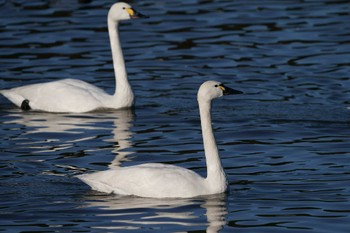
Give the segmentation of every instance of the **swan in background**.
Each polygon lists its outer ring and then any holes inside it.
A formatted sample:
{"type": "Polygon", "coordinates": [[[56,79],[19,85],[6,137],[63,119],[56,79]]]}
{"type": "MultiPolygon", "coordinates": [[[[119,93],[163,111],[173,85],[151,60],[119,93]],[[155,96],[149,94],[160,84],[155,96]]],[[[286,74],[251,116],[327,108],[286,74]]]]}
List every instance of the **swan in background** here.
{"type": "Polygon", "coordinates": [[[120,2],[112,5],[108,13],[108,28],[111,47],[116,84],[115,95],[110,95],[101,89],[95,86],[81,80],[70,79],[66,79],[44,83],[28,85],[24,86],[0,91],[0,93],[16,105],[24,110],[35,110],[51,112],[72,112],[77,113],[93,111],[97,109],[110,108],[117,109],[131,107],[134,101],[134,94],[128,80],[118,33],[118,29],[119,21],[143,17],[145,16],[136,11],[128,4],[120,2]]]}
{"type": "Polygon", "coordinates": [[[215,98],[230,94],[241,94],[242,92],[231,89],[216,81],[206,81],[200,86],[197,97],[199,108],[204,148],[207,167],[207,177],[205,178],[190,170],[178,166],[156,163],[149,163],[133,166],[116,168],[89,174],[85,174],[76,176],[81,180],[89,185],[93,189],[101,192],[112,193],[123,195],[132,195],[144,197],[159,198],[186,198],[204,195],[216,194],[225,192],[227,188],[226,176],[222,166],[211,124],[211,102],[215,98]]]}

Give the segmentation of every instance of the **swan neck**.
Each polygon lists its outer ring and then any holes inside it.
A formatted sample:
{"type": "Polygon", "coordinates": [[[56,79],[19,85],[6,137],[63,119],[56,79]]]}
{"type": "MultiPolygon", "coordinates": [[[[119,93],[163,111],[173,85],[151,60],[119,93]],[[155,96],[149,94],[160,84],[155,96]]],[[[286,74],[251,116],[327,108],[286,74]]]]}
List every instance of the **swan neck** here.
{"type": "Polygon", "coordinates": [[[118,98],[123,98],[123,96],[119,96],[124,93],[131,92],[131,87],[128,81],[127,76],[123,54],[120,42],[118,31],[119,22],[113,20],[108,17],[108,29],[111,48],[112,54],[113,64],[115,76],[116,84],[115,94],[114,95],[118,94],[118,98]]]}
{"type": "Polygon", "coordinates": [[[212,187],[218,188],[223,188],[226,184],[226,177],[221,163],[215,138],[212,127],[211,118],[211,101],[200,101],[199,99],[199,104],[201,124],[203,139],[204,148],[206,160],[207,168],[207,180],[212,187]]]}

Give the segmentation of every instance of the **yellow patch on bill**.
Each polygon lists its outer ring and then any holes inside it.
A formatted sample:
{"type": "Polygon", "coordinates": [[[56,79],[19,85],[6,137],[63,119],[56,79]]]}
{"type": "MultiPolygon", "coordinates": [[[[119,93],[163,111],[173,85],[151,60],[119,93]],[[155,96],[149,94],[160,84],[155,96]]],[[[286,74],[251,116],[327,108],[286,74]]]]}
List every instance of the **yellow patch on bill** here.
{"type": "Polygon", "coordinates": [[[130,16],[133,16],[134,14],[134,10],[130,8],[129,8],[127,9],[126,9],[130,16]]]}
{"type": "Polygon", "coordinates": [[[219,84],[219,88],[223,90],[221,91],[225,91],[225,87],[224,87],[220,85],[219,84]]]}

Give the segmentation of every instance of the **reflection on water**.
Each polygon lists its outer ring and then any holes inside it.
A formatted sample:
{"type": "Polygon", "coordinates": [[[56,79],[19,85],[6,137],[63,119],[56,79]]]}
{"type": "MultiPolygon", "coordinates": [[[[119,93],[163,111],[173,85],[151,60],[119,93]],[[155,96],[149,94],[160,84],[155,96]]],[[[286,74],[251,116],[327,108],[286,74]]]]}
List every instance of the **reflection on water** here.
{"type": "Polygon", "coordinates": [[[162,199],[142,198],[130,196],[102,195],[104,196],[87,196],[83,207],[86,208],[93,208],[92,207],[104,210],[102,214],[97,216],[107,217],[112,218],[112,223],[108,222],[106,226],[101,225],[97,225],[92,228],[111,230],[112,229],[126,229],[141,230],[151,225],[155,228],[168,225],[177,225],[191,227],[203,226],[203,224],[196,219],[203,217],[198,215],[198,212],[193,212],[192,206],[199,206],[206,211],[202,214],[207,217],[207,228],[206,232],[211,233],[219,232],[226,223],[225,218],[227,211],[225,197],[226,199],[226,194],[221,194],[217,195],[207,196],[194,199],[162,199]]]}
{"type": "MultiPolygon", "coordinates": [[[[38,112],[30,112],[24,113],[19,110],[14,110],[4,117],[7,119],[2,124],[11,125],[16,125],[22,129],[21,135],[15,139],[21,147],[32,150],[32,153],[42,153],[63,150],[69,148],[73,148],[77,142],[88,141],[92,141],[101,135],[93,134],[95,132],[112,130],[112,138],[105,139],[106,142],[113,143],[115,148],[111,151],[118,155],[110,166],[118,166],[121,160],[131,152],[123,151],[119,152],[119,150],[128,149],[131,145],[130,138],[132,137],[131,128],[134,115],[133,111],[128,109],[118,111],[97,113],[92,116],[89,114],[57,114],[38,112]],[[36,141],[30,140],[33,133],[37,136],[42,135],[42,140],[36,141]]],[[[98,151],[98,147],[97,149],[91,151],[98,151]]]]}
{"type": "Polygon", "coordinates": [[[133,153],[131,152],[133,151],[128,150],[132,145],[131,139],[133,134],[130,129],[133,126],[132,121],[133,123],[134,114],[132,110],[122,110],[124,111],[119,111],[119,112],[118,116],[114,122],[114,128],[112,132],[114,136],[113,139],[107,140],[106,141],[114,142],[117,145],[114,150],[111,151],[115,154],[117,155],[115,157],[112,161],[109,166],[109,168],[112,168],[119,167],[123,161],[127,160],[127,156],[133,153]]]}

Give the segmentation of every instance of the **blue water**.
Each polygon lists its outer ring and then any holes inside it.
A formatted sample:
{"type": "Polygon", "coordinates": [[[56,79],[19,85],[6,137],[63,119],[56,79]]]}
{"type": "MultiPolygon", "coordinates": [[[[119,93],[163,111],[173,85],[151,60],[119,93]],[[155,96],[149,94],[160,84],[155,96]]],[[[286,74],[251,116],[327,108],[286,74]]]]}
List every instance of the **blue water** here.
{"type": "MultiPolygon", "coordinates": [[[[350,109],[350,23],[350,6],[348,1],[300,1],[296,0],[276,1],[147,1],[129,1],[137,10],[152,17],[148,19],[123,22],[120,31],[129,78],[137,97],[135,111],[113,111],[78,114],[55,114],[36,112],[22,112],[0,96],[0,232],[237,232],[296,232],[339,233],[348,232],[350,219],[350,109]],[[229,193],[199,198],[162,200],[102,194],[94,191],[73,176],[80,174],[108,169],[115,166],[127,166],[150,162],[171,163],[191,169],[204,176],[206,172],[196,98],[197,89],[202,82],[211,79],[222,81],[228,86],[244,91],[245,95],[224,97],[215,101],[213,108],[213,121],[222,160],[229,182],[229,193]]],[[[65,78],[83,79],[113,93],[114,87],[113,71],[105,16],[113,1],[72,1],[64,0],[48,1],[0,0],[0,89],[65,78]]]]}

